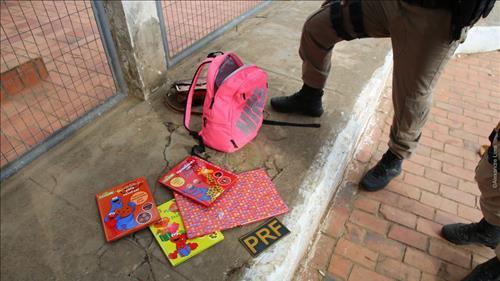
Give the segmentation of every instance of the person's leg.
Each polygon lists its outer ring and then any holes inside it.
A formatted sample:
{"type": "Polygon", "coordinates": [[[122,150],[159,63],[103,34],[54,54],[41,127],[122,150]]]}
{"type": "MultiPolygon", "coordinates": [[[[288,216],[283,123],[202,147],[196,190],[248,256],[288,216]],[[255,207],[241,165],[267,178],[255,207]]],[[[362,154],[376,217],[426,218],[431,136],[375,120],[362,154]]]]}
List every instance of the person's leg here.
{"type": "Polygon", "coordinates": [[[497,247],[500,242],[500,195],[499,178],[494,176],[494,168],[488,161],[488,155],[484,154],[477,167],[475,179],[481,192],[480,203],[482,212],[484,217],[479,223],[465,224],[461,223],[446,225],[442,228],[441,235],[447,240],[455,244],[461,245],[475,243],[483,244],[491,248],[497,247]]]}
{"type": "Polygon", "coordinates": [[[369,170],[362,180],[361,185],[366,191],[376,191],[382,189],[395,177],[401,173],[402,160],[409,157],[416,146],[420,137],[422,129],[428,117],[432,100],[432,88],[438,79],[442,69],[458,45],[458,42],[451,42],[451,11],[444,9],[430,9],[412,5],[399,1],[385,1],[384,5],[386,9],[394,12],[389,19],[389,25],[393,49],[394,66],[393,71],[393,91],[392,96],[394,108],[394,115],[390,134],[389,149],[375,167],[369,170]]]}
{"type": "MultiPolygon", "coordinates": [[[[303,62],[302,67],[302,79],[304,84],[301,90],[292,96],[282,97],[276,97],[271,99],[271,105],[276,111],[288,113],[298,113],[313,116],[320,116],[323,112],[321,100],[323,94],[323,90],[331,68],[331,56],[334,45],[344,39],[340,34],[344,32],[339,32],[333,27],[332,20],[332,9],[341,14],[342,29],[350,37],[357,37],[350,16],[352,6],[345,6],[341,9],[338,5],[328,4],[318,10],[308,17],[303,27],[299,50],[299,54],[303,62]]],[[[363,1],[361,10],[364,28],[367,36],[374,37],[388,37],[388,30],[384,25],[384,13],[379,1],[363,1]],[[362,12],[366,10],[370,12],[362,12]]]]}
{"type": "Polygon", "coordinates": [[[394,28],[397,32],[393,37],[391,29],[391,36],[394,53],[393,86],[393,94],[394,115],[391,129],[389,147],[392,152],[402,159],[408,158],[415,149],[432,105],[432,90],[438,79],[443,68],[458,46],[458,42],[451,42],[451,11],[444,9],[429,9],[411,5],[404,2],[397,1],[401,4],[400,18],[395,19],[394,28]]]}

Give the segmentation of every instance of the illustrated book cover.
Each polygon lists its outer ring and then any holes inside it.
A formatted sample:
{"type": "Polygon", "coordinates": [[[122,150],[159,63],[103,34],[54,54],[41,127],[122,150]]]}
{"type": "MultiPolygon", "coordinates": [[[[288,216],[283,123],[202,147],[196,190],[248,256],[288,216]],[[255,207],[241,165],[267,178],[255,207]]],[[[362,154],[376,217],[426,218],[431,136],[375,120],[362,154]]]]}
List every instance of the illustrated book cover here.
{"type": "Polygon", "coordinates": [[[221,194],[234,186],[238,180],[236,175],[200,158],[193,156],[189,156],[181,162],[170,171],[161,177],[159,181],[173,190],[205,206],[210,206],[221,194]]]}
{"type": "Polygon", "coordinates": [[[145,178],[142,177],[119,185],[106,190],[96,195],[97,203],[106,239],[109,242],[115,240],[144,228],[159,220],[160,217],[155,203],[147,182],[145,178]]]}
{"type": "Polygon", "coordinates": [[[212,233],[204,236],[192,239],[187,239],[185,229],[176,204],[174,199],[173,199],[163,204],[158,207],[161,219],[149,227],[161,248],[172,265],[175,266],[206,250],[216,244],[222,241],[224,237],[222,233],[218,231],[212,233]]]}

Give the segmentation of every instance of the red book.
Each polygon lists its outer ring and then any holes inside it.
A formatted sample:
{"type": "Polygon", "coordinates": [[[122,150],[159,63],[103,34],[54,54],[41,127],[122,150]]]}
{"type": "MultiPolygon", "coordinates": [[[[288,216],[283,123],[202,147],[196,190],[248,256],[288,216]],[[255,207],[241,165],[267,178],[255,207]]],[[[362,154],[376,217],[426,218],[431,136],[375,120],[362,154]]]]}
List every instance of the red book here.
{"type": "Polygon", "coordinates": [[[237,180],[236,175],[200,158],[193,156],[189,156],[181,162],[170,171],[161,177],[159,182],[178,193],[191,199],[196,202],[208,207],[224,192],[228,190],[236,184],[237,180]]]}
{"type": "Polygon", "coordinates": [[[96,198],[106,239],[108,242],[113,241],[134,232],[147,227],[151,224],[157,222],[160,218],[156,205],[145,178],[141,177],[132,181],[125,183],[119,185],[97,194],[96,198]]]}

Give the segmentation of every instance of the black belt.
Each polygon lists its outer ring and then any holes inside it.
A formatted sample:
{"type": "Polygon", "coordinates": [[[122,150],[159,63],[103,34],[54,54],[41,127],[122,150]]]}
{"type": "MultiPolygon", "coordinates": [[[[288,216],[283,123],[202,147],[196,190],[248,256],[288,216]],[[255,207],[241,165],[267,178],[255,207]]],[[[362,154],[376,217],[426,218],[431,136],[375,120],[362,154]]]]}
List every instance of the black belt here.
{"type": "Polygon", "coordinates": [[[401,0],[409,4],[419,6],[424,8],[433,9],[451,9],[453,0],[401,0]]]}

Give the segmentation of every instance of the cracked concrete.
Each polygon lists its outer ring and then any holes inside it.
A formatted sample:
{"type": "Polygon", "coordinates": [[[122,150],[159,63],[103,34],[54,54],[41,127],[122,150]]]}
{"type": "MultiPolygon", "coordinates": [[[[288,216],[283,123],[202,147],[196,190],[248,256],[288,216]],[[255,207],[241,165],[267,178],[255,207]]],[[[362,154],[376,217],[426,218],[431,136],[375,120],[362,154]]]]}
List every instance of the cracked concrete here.
{"type": "MultiPolygon", "coordinates": [[[[224,231],[225,240],[202,254],[176,267],[170,265],[147,229],[112,243],[105,242],[95,201],[95,194],[104,189],[141,176],[146,176],[158,205],[172,198],[172,193],[158,182],[158,178],[189,154],[194,142],[182,125],[182,114],[175,113],[165,108],[162,95],[156,95],[148,103],[129,98],[27,166],[3,184],[0,190],[1,210],[1,273],[4,280],[175,280],[184,281],[239,280],[245,270],[251,267],[254,261],[238,242],[238,237],[255,228],[256,224],[224,231]]],[[[333,71],[327,85],[325,98],[326,114],[320,119],[280,114],[266,107],[266,114],[270,119],[302,123],[322,122],[321,129],[263,126],[256,140],[237,152],[229,155],[208,150],[209,160],[237,172],[264,167],[272,178],[279,192],[292,211],[303,204],[315,186],[310,186],[305,190],[298,189],[320,152],[332,144],[351,118],[354,105],[364,86],[375,70],[381,66],[390,47],[389,40],[364,40],[338,45],[335,50],[333,71]]],[[[206,53],[216,50],[233,50],[246,60],[263,67],[269,74],[270,96],[289,94],[300,88],[301,62],[297,52],[302,23],[309,14],[319,6],[321,2],[282,2],[278,1],[204,48],[199,52],[168,71],[168,81],[191,77],[193,72],[206,53]]],[[[282,218],[293,233],[298,234],[305,230],[295,228],[291,217],[285,214],[282,218]]],[[[193,117],[193,123],[199,122],[199,117],[193,117]]],[[[285,244],[290,235],[279,242],[285,244]]]]}

